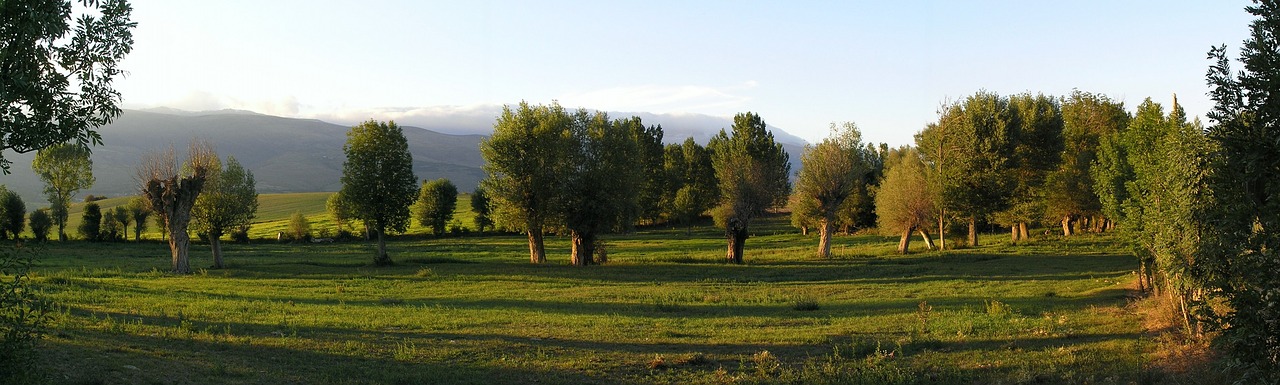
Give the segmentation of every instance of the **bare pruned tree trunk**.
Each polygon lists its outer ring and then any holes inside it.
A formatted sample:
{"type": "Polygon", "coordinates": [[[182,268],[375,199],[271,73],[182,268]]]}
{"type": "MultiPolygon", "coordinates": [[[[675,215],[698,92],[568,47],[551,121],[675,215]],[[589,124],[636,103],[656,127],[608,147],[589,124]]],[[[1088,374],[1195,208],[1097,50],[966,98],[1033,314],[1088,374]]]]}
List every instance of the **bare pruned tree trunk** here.
{"type": "Polygon", "coordinates": [[[217,156],[206,142],[194,141],[190,144],[186,166],[190,175],[179,175],[172,146],[158,154],[150,154],[144,157],[141,165],[138,170],[138,178],[142,183],[142,193],[154,212],[161,216],[166,226],[162,232],[167,233],[172,259],[172,272],[178,274],[187,274],[191,272],[188,253],[190,240],[187,229],[191,219],[191,210],[205,182],[210,161],[217,161],[217,156]]]}
{"type": "Polygon", "coordinates": [[[1067,215],[1062,219],[1061,224],[1064,236],[1070,236],[1073,234],[1072,229],[1072,223],[1071,216],[1067,215]]]}
{"type": "Polygon", "coordinates": [[[216,269],[222,269],[223,267],[222,251],[220,239],[222,233],[215,231],[211,231],[208,235],[211,249],[214,260],[212,267],[216,269]]]}
{"type": "Polygon", "coordinates": [[[1024,240],[1029,240],[1028,226],[1026,222],[1019,222],[1018,225],[1020,238],[1024,240]]]}
{"type": "Polygon", "coordinates": [[[729,226],[726,226],[726,236],[728,243],[726,258],[728,263],[742,264],[744,259],[744,247],[748,234],[746,226],[736,226],[740,223],[736,220],[732,220],[729,226]]]}
{"type": "Polygon", "coordinates": [[[595,249],[595,234],[584,232],[575,231],[571,231],[571,264],[575,266],[586,266],[594,263],[593,256],[595,249]]]}
{"type": "Polygon", "coordinates": [[[546,259],[543,235],[541,229],[534,230],[532,229],[527,232],[530,252],[531,263],[536,264],[546,263],[546,259]]]}
{"type": "Polygon", "coordinates": [[[375,266],[389,266],[393,264],[386,250],[385,228],[375,229],[377,234],[378,252],[377,256],[374,261],[375,266]]]}
{"type": "Polygon", "coordinates": [[[830,258],[832,232],[835,230],[831,220],[823,219],[818,227],[819,231],[819,238],[818,257],[821,258],[826,259],[830,258]]]}
{"type": "Polygon", "coordinates": [[[978,238],[976,216],[971,215],[969,218],[968,235],[968,239],[969,247],[979,247],[978,238]]]}
{"type": "Polygon", "coordinates": [[[899,254],[908,254],[911,233],[914,229],[914,227],[908,227],[904,229],[904,230],[900,239],[899,244],[897,250],[899,254]]]}

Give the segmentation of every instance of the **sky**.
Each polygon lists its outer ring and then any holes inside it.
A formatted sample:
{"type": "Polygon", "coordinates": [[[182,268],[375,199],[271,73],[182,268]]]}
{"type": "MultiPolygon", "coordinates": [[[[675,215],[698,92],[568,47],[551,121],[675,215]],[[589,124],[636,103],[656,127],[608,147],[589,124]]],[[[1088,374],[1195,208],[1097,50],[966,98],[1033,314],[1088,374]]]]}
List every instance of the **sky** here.
{"type": "Polygon", "coordinates": [[[196,111],[232,108],[290,117],[317,118],[343,124],[391,118],[407,111],[474,111],[524,101],[610,111],[727,116],[752,110],[770,124],[813,143],[828,135],[831,122],[855,121],[867,141],[903,145],[936,116],[940,105],[985,90],[1007,95],[1027,92],[1061,96],[1075,89],[1107,95],[1133,109],[1147,97],[1167,105],[1175,93],[1190,116],[1203,116],[1212,106],[1204,79],[1209,47],[1226,44],[1234,57],[1248,34],[1247,0],[1090,1],[449,1],[134,0],[135,49],[120,66],[129,74],[115,83],[127,108],[169,107],[196,111]]]}

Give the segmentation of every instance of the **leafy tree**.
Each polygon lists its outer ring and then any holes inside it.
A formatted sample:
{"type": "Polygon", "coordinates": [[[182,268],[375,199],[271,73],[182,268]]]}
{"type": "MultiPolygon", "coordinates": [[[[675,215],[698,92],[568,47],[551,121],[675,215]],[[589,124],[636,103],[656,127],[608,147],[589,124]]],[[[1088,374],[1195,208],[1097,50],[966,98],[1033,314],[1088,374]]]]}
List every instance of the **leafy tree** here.
{"type": "Polygon", "coordinates": [[[130,200],[126,207],[129,217],[134,222],[134,229],[135,241],[140,240],[141,233],[147,229],[147,220],[152,213],[146,200],[144,197],[138,196],[130,200]]]}
{"type": "Polygon", "coordinates": [[[928,161],[937,165],[939,190],[944,211],[966,219],[969,224],[969,246],[978,246],[977,221],[1007,208],[1013,185],[1010,171],[1013,167],[1012,159],[1019,122],[1018,117],[1007,99],[991,92],[980,91],[962,101],[951,104],[942,110],[938,122],[929,124],[916,138],[917,144],[921,149],[932,149],[925,152],[928,161]]]}
{"type": "Polygon", "coordinates": [[[1012,190],[1006,210],[996,213],[996,219],[1010,228],[1012,241],[1029,238],[1028,224],[1042,218],[1045,210],[1043,198],[1046,178],[1057,166],[1061,158],[1063,122],[1061,108],[1056,98],[1040,94],[1026,93],[1009,97],[1009,103],[1017,117],[1018,126],[1015,136],[1011,162],[1012,190]]]}
{"type": "MultiPolygon", "coordinates": [[[[119,224],[121,230],[115,240],[122,241],[127,240],[128,230],[128,225],[130,221],[130,215],[127,208],[124,206],[117,206],[110,211],[110,216],[113,221],[119,224]]],[[[108,216],[104,212],[104,218],[108,216]]]]}
{"type": "Polygon", "coordinates": [[[115,218],[111,209],[102,210],[100,214],[100,223],[98,227],[99,231],[97,240],[105,242],[116,241],[124,236],[124,230],[122,225],[115,218]]]}
{"type": "Polygon", "coordinates": [[[1096,162],[1102,138],[1116,135],[1128,125],[1129,116],[1122,103],[1112,101],[1105,96],[1076,90],[1062,101],[1063,127],[1063,149],[1061,161],[1056,169],[1047,176],[1045,194],[1046,218],[1061,222],[1064,235],[1069,236],[1074,232],[1073,225],[1082,219],[1092,221],[1092,225],[1100,225],[1100,218],[1096,218],[1102,209],[1102,204],[1094,190],[1095,183],[1091,169],[1096,162]]]}
{"type": "Polygon", "coordinates": [[[719,195],[718,187],[710,152],[690,138],[679,144],[669,144],[664,149],[664,170],[666,182],[661,205],[668,220],[685,225],[687,231],[691,231],[693,223],[703,214],[715,206],[719,195]]]}
{"type": "Polygon", "coordinates": [[[406,139],[401,128],[393,122],[385,123],[371,120],[353,127],[349,132],[343,149],[346,156],[343,168],[341,198],[351,203],[356,218],[360,219],[378,235],[378,251],[374,261],[376,265],[390,265],[392,261],[386,251],[385,235],[388,231],[402,232],[407,229],[409,222],[409,209],[417,195],[417,178],[412,171],[412,156],[409,151],[406,139]]]}
{"type": "Polygon", "coordinates": [[[431,227],[434,235],[439,236],[445,234],[447,225],[453,217],[457,202],[457,188],[449,179],[442,178],[430,181],[424,181],[418,193],[417,201],[414,208],[415,216],[423,227],[431,227]]]}
{"type": "Polygon", "coordinates": [[[880,191],[876,194],[875,203],[879,229],[887,235],[901,235],[897,251],[902,254],[908,253],[911,233],[917,230],[930,249],[935,248],[926,229],[936,213],[938,193],[930,190],[938,185],[929,182],[930,170],[924,162],[922,154],[915,148],[906,146],[890,151],[887,155],[885,177],[880,186],[880,191]]]}
{"type": "Polygon", "coordinates": [[[628,226],[634,222],[637,209],[639,191],[645,184],[644,165],[636,161],[639,151],[638,145],[628,126],[640,125],[638,119],[610,122],[607,115],[601,112],[589,114],[584,110],[580,110],[572,116],[569,135],[571,140],[566,143],[564,163],[562,170],[563,185],[556,209],[558,218],[569,232],[571,243],[571,263],[576,266],[593,265],[597,239],[600,234],[628,226]]]}
{"type": "Polygon", "coordinates": [[[514,108],[506,106],[496,122],[492,136],[481,143],[481,151],[485,161],[484,167],[488,176],[482,183],[486,191],[492,195],[500,211],[499,220],[506,226],[524,231],[528,236],[531,263],[544,263],[546,259],[543,237],[547,227],[554,218],[554,211],[563,184],[560,169],[569,136],[570,117],[559,104],[531,106],[524,101],[514,108]]]}
{"type": "Polygon", "coordinates": [[[8,238],[17,240],[24,229],[26,216],[26,207],[24,201],[16,192],[9,190],[4,186],[0,184],[0,239],[4,239],[8,238]]]}
{"type": "Polygon", "coordinates": [[[1277,309],[1277,295],[1280,289],[1280,218],[1280,158],[1280,71],[1280,4],[1273,0],[1257,0],[1247,10],[1257,18],[1251,23],[1251,37],[1244,41],[1239,60],[1245,68],[1232,72],[1225,45],[1213,48],[1208,55],[1214,62],[1207,74],[1211,98],[1217,103],[1208,116],[1215,123],[1208,128],[1208,136],[1213,148],[1204,206],[1199,216],[1203,222],[1202,241],[1194,270],[1205,285],[1227,305],[1211,313],[1223,330],[1224,344],[1233,359],[1229,361],[1245,375],[1238,383],[1280,383],[1280,330],[1280,313],[1277,309]]]}
{"type": "Polygon", "coordinates": [[[143,181],[142,194],[159,220],[163,221],[163,231],[168,239],[172,260],[171,271],[176,274],[187,274],[191,272],[189,260],[189,239],[188,229],[191,219],[191,212],[206,182],[211,164],[217,163],[218,156],[208,144],[200,141],[193,141],[190,145],[183,167],[178,167],[172,146],[162,152],[145,155],[138,170],[138,180],[143,181]]]}
{"type": "Polygon", "coordinates": [[[227,156],[225,170],[216,158],[208,167],[208,174],[203,191],[196,201],[192,211],[193,228],[208,237],[214,259],[213,268],[218,269],[224,267],[221,244],[221,237],[226,233],[243,227],[247,227],[255,216],[258,208],[258,195],[256,191],[256,183],[252,172],[243,168],[233,156],[227,156]]]}
{"type": "Polygon", "coordinates": [[[100,207],[97,203],[91,202],[85,204],[83,208],[82,221],[78,227],[78,231],[84,239],[93,242],[101,240],[101,227],[102,215],[100,207]]]}
{"type": "Polygon", "coordinates": [[[857,152],[859,158],[866,167],[865,172],[859,176],[862,182],[849,198],[839,208],[836,213],[836,226],[838,231],[850,234],[857,229],[875,227],[877,222],[874,205],[875,194],[884,174],[884,160],[889,151],[887,144],[883,143],[876,144],[867,143],[864,148],[857,152]]]}
{"type": "Polygon", "coordinates": [[[711,139],[708,145],[712,155],[713,165],[719,185],[720,197],[718,205],[712,212],[718,226],[725,228],[728,244],[726,258],[732,263],[742,264],[744,244],[748,236],[748,227],[752,219],[763,214],[769,209],[783,204],[788,196],[790,168],[787,154],[781,145],[775,142],[765,123],[757,114],[747,112],[735,116],[731,135],[723,130],[711,139]]]}
{"type": "Polygon", "coordinates": [[[353,232],[350,222],[354,219],[355,215],[354,209],[348,200],[343,199],[340,193],[330,194],[326,201],[326,206],[327,210],[334,219],[338,234],[353,232]]]}
{"type": "Polygon", "coordinates": [[[866,180],[863,179],[867,172],[868,165],[864,163],[865,158],[861,153],[864,149],[860,133],[855,125],[846,122],[841,132],[833,124],[833,136],[824,140],[815,146],[807,146],[802,156],[802,165],[797,177],[794,194],[792,212],[793,217],[807,218],[816,225],[819,231],[819,245],[817,253],[820,258],[829,258],[832,233],[835,229],[839,211],[850,197],[855,197],[855,193],[866,188],[866,180]]]}
{"type": "Polygon", "coordinates": [[[661,217],[663,213],[661,204],[664,192],[667,188],[664,170],[664,158],[663,131],[661,125],[651,125],[646,127],[638,116],[615,121],[615,124],[620,125],[631,134],[633,140],[637,146],[636,158],[629,161],[638,164],[642,175],[642,182],[637,191],[637,199],[638,219],[651,223],[656,223],[661,217]]]}
{"type": "Polygon", "coordinates": [[[48,233],[52,226],[52,221],[47,208],[42,208],[31,212],[28,221],[30,228],[36,241],[43,242],[48,240],[48,233]]]}
{"type": "MultiPolygon", "coordinates": [[[[10,0],[0,3],[0,37],[0,68],[4,68],[4,76],[0,76],[0,112],[3,122],[0,126],[0,149],[24,153],[68,142],[74,147],[85,149],[91,144],[101,144],[100,135],[93,129],[110,122],[122,112],[118,106],[121,96],[110,84],[122,72],[116,65],[130,52],[133,41],[132,30],[137,25],[130,20],[131,6],[124,0],[86,1],[81,4],[86,8],[81,15],[73,15],[71,1],[10,0]]],[[[0,167],[7,175],[10,162],[0,156],[0,167]]]]}
{"type": "Polygon", "coordinates": [[[33,160],[32,167],[35,172],[45,183],[44,193],[50,203],[54,221],[57,225],[59,240],[66,240],[65,230],[69,206],[76,192],[91,187],[95,181],[92,171],[92,164],[89,148],[69,143],[60,143],[40,150],[33,160]]]}
{"type": "Polygon", "coordinates": [[[479,232],[483,233],[486,228],[493,228],[494,224],[492,217],[492,206],[488,194],[482,186],[478,186],[471,195],[471,209],[475,215],[474,220],[479,232]]]}
{"type": "Polygon", "coordinates": [[[311,238],[311,230],[310,221],[300,212],[294,212],[290,217],[287,228],[287,233],[290,238],[295,241],[305,241],[311,238]]]}

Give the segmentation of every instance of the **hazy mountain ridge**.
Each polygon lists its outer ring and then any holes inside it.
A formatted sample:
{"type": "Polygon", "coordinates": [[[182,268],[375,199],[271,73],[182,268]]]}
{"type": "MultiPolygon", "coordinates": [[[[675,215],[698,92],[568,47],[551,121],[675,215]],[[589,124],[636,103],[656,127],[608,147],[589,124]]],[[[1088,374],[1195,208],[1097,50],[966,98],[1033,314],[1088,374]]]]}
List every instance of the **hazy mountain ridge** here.
{"type": "MultiPolygon", "coordinates": [[[[93,148],[94,173],[96,181],[93,187],[78,194],[77,199],[87,194],[106,196],[133,195],[137,190],[135,169],[144,154],[161,150],[171,144],[180,155],[193,137],[211,142],[221,157],[233,156],[254,173],[259,191],[265,193],[336,191],[341,187],[340,180],[344,156],[342,149],[349,126],[312,119],[288,118],[237,110],[192,112],[165,108],[143,110],[126,110],[114,123],[98,128],[105,144],[93,148]]],[[[449,178],[464,192],[470,192],[484,176],[479,144],[487,136],[479,134],[446,134],[438,131],[459,132],[475,131],[480,119],[488,122],[489,131],[494,117],[465,117],[472,129],[431,125],[429,129],[419,128],[415,119],[396,120],[402,124],[414,161],[414,173],[421,179],[449,178]]],[[[720,129],[730,127],[731,119],[692,115],[683,119],[669,120],[671,115],[610,113],[616,117],[637,115],[648,124],[663,124],[665,142],[678,143],[691,136],[703,144],[720,129]],[[688,118],[699,120],[694,125],[688,118]]],[[[43,205],[42,183],[29,167],[35,153],[19,154],[5,151],[5,157],[13,162],[10,175],[0,176],[0,183],[22,195],[31,210],[43,205]]],[[[802,140],[774,128],[774,132],[791,156],[794,171],[798,166],[802,140]]]]}

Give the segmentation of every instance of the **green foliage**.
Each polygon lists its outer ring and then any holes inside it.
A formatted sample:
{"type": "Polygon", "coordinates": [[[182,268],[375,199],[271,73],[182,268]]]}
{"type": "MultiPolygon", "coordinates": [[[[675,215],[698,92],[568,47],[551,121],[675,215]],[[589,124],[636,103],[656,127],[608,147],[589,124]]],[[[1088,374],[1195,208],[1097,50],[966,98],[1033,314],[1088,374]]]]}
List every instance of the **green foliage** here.
{"type": "Polygon", "coordinates": [[[492,217],[492,204],[483,186],[478,186],[471,195],[470,202],[470,208],[475,215],[474,222],[479,232],[483,233],[488,228],[493,228],[494,224],[492,217]]]}
{"type": "Polygon", "coordinates": [[[7,189],[4,185],[0,185],[0,239],[13,239],[17,240],[25,228],[26,210],[26,205],[20,196],[15,192],[7,189]]]}
{"type": "Polygon", "coordinates": [[[340,234],[344,232],[350,233],[353,232],[351,221],[355,218],[354,208],[339,192],[328,196],[325,203],[326,210],[334,221],[336,230],[340,234]]]}
{"type": "Polygon", "coordinates": [[[296,212],[290,216],[286,233],[291,240],[298,241],[309,241],[312,235],[310,222],[302,212],[296,212]]]}
{"type": "Polygon", "coordinates": [[[870,167],[865,161],[866,157],[862,153],[865,149],[861,141],[861,133],[853,123],[847,121],[840,132],[833,123],[833,135],[815,146],[807,146],[802,156],[802,165],[796,178],[795,188],[790,203],[794,222],[815,224],[820,232],[820,242],[817,253],[820,258],[828,258],[830,254],[829,242],[840,212],[847,200],[868,189],[866,177],[870,167]]]}
{"type": "Polygon", "coordinates": [[[118,221],[114,210],[109,209],[102,212],[99,228],[98,240],[106,242],[118,241],[124,239],[126,235],[126,231],[124,223],[118,221]]]}
{"type": "Polygon", "coordinates": [[[1280,4],[1272,0],[1260,0],[1246,9],[1257,18],[1251,24],[1251,37],[1244,41],[1239,60],[1245,68],[1232,72],[1225,45],[1211,49],[1208,57],[1214,61],[1207,74],[1211,97],[1217,104],[1207,116],[1217,123],[1209,126],[1207,135],[1213,147],[1206,192],[1201,192],[1206,202],[1199,215],[1204,224],[1199,255],[1193,268],[1209,291],[1225,302],[1227,310],[1210,314],[1225,328],[1223,337],[1233,365],[1245,374],[1238,383],[1280,383],[1280,319],[1280,260],[1280,177],[1280,125],[1280,63],[1280,4]]]}
{"type": "Polygon", "coordinates": [[[790,187],[789,181],[790,167],[787,154],[781,145],[774,141],[774,137],[758,114],[748,112],[735,115],[731,136],[722,129],[708,144],[720,193],[718,205],[712,212],[717,225],[725,229],[729,241],[727,257],[733,263],[743,263],[743,250],[751,219],[761,215],[767,210],[785,203],[790,187]]]}
{"type": "Polygon", "coordinates": [[[39,242],[43,242],[48,240],[48,234],[53,224],[48,208],[41,208],[31,212],[28,221],[29,226],[35,240],[39,242]]]}
{"type": "Polygon", "coordinates": [[[43,383],[45,378],[44,365],[39,358],[36,348],[38,342],[46,333],[49,327],[49,305],[39,294],[38,290],[32,283],[29,274],[35,260],[35,254],[33,250],[19,246],[7,246],[0,250],[0,383],[11,384],[28,384],[43,383]]]}
{"type": "Polygon", "coordinates": [[[1057,168],[1061,159],[1063,143],[1062,134],[1064,124],[1061,107],[1055,98],[1040,94],[1025,93],[1009,97],[1010,105],[1017,117],[1018,127],[1011,159],[1012,190],[1007,208],[994,216],[997,221],[1007,226],[1024,225],[1037,222],[1044,216],[1045,209],[1043,197],[1048,174],[1057,168]]]}
{"type": "Polygon", "coordinates": [[[522,101],[515,109],[506,105],[494,126],[494,134],[481,143],[481,152],[485,160],[484,168],[488,176],[481,184],[492,197],[499,212],[498,221],[502,226],[529,233],[531,263],[546,262],[542,234],[554,219],[554,211],[563,188],[561,164],[563,164],[569,140],[570,115],[558,104],[532,106],[522,101]]]}
{"type": "Polygon", "coordinates": [[[566,144],[563,171],[563,190],[559,193],[556,216],[573,239],[572,262],[577,265],[593,264],[597,238],[600,234],[624,229],[634,223],[638,213],[638,197],[645,184],[644,164],[636,162],[640,149],[632,133],[632,126],[642,125],[638,118],[611,122],[606,114],[599,112],[592,114],[581,109],[573,115],[569,133],[571,140],[566,144]]]}
{"type": "Polygon", "coordinates": [[[689,226],[708,210],[715,206],[719,195],[715,171],[712,165],[710,152],[691,138],[687,138],[683,143],[667,145],[664,150],[664,158],[663,167],[666,178],[665,187],[661,205],[668,220],[689,226]]]}
{"type": "Polygon", "coordinates": [[[65,230],[68,217],[68,208],[76,192],[91,187],[95,181],[92,171],[92,164],[89,148],[68,143],[60,143],[40,150],[33,159],[32,168],[45,184],[44,193],[50,204],[53,220],[57,224],[59,239],[65,240],[65,230]]]}
{"type": "Polygon", "coordinates": [[[343,149],[346,156],[343,168],[341,199],[350,203],[355,217],[361,220],[376,232],[379,242],[378,254],[374,260],[377,265],[386,265],[392,263],[385,249],[385,233],[390,232],[404,232],[409,225],[410,207],[417,195],[417,178],[412,171],[412,156],[409,151],[407,141],[401,128],[393,122],[385,123],[371,120],[353,127],[348,133],[347,141],[343,149]]]}
{"type": "Polygon", "coordinates": [[[448,179],[442,178],[430,181],[424,181],[418,193],[418,197],[414,209],[414,215],[423,227],[431,227],[433,235],[440,236],[446,234],[446,226],[452,219],[457,203],[458,188],[448,179]]]}
{"type": "MultiPolygon", "coordinates": [[[[1106,180],[1097,184],[1092,176],[1101,172],[1091,171],[1098,162],[1099,152],[1105,139],[1116,135],[1126,127],[1130,118],[1122,102],[1114,102],[1104,95],[1090,93],[1076,90],[1062,101],[1063,129],[1063,150],[1058,167],[1047,176],[1045,195],[1045,219],[1051,222],[1062,222],[1065,235],[1070,235],[1071,224],[1081,217],[1089,217],[1101,214],[1104,209],[1094,186],[1107,186],[1106,180]]],[[[1115,158],[1112,154],[1105,159],[1115,158]]]]}
{"type": "Polygon", "coordinates": [[[929,181],[932,174],[925,164],[919,151],[912,146],[890,150],[885,163],[885,175],[875,199],[875,205],[879,229],[883,235],[901,235],[899,253],[907,252],[908,240],[912,231],[927,226],[935,218],[938,192],[932,190],[937,186],[929,181]]]}
{"type": "MultiPolygon", "coordinates": [[[[86,1],[78,15],[73,15],[71,2],[35,0],[7,0],[0,4],[0,35],[5,44],[0,44],[0,68],[4,68],[5,75],[0,77],[0,106],[5,124],[0,129],[0,149],[24,153],[68,142],[87,153],[88,144],[101,144],[101,136],[93,129],[110,122],[122,112],[119,107],[120,95],[110,84],[122,71],[116,66],[130,51],[133,43],[132,30],[137,25],[130,20],[131,7],[126,0],[86,1]]],[[[0,156],[0,167],[6,175],[9,171],[9,161],[0,156]]]]}
{"type": "Polygon", "coordinates": [[[942,205],[949,215],[967,219],[970,227],[969,245],[977,245],[976,222],[1008,207],[1015,180],[1011,171],[1015,167],[1014,155],[1020,121],[1017,112],[1007,98],[991,92],[980,91],[963,100],[944,107],[937,122],[931,123],[916,136],[917,145],[928,160],[939,169],[937,181],[942,205]]]}
{"type": "Polygon", "coordinates": [[[657,222],[663,215],[662,199],[665,192],[668,188],[664,167],[665,149],[663,143],[663,131],[661,125],[651,125],[646,127],[638,116],[614,121],[615,124],[630,132],[637,149],[636,158],[627,161],[636,163],[642,175],[640,185],[636,191],[637,219],[652,223],[657,222]]]}
{"type": "Polygon", "coordinates": [[[192,227],[196,232],[205,234],[211,238],[218,238],[230,231],[248,225],[255,218],[259,205],[255,179],[252,172],[246,169],[232,156],[227,156],[225,168],[218,162],[210,166],[204,187],[197,199],[192,211],[192,227]]]}
{"type": "Polygon", "coordinates": [[[129,219],[131,219],[134,225],[134,241],[141,240],[141,235],[147,228],[147,218],[153,214],[150,208],[144,197],[136,196],[129,200],[126,207],[129,219]]]}
{"type": "Polygon", "coordinates": [[[101,233],[101,224],[102,216],[100,206],[96,203],[91,202],[85,204],[83,209],[82,220],[77,230],[84,239],[93,242],[99,241],[101,233]]]}

